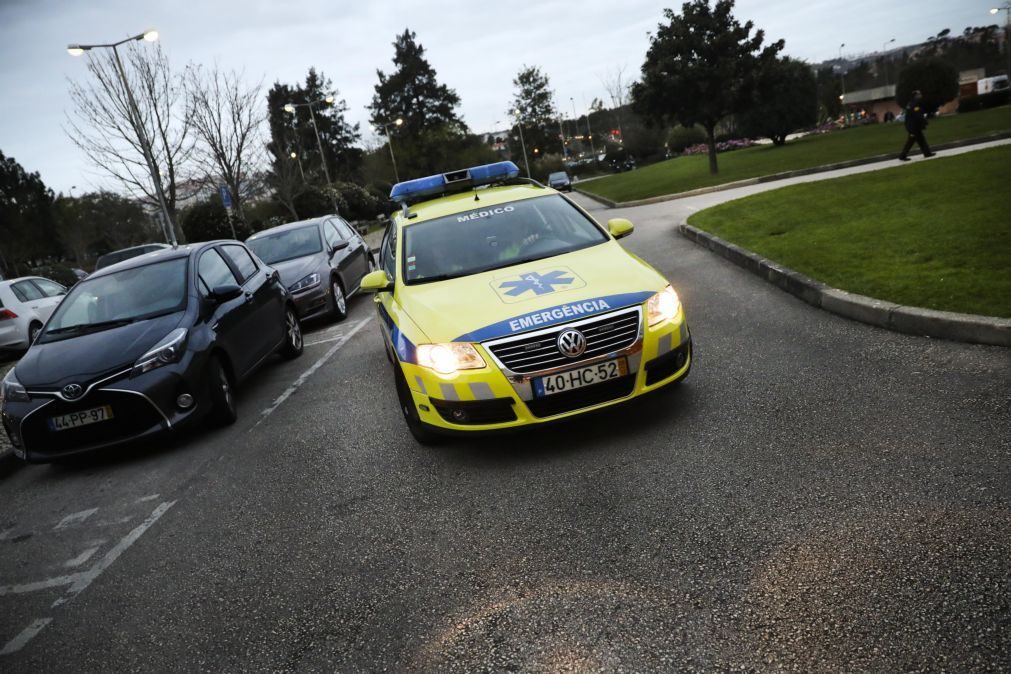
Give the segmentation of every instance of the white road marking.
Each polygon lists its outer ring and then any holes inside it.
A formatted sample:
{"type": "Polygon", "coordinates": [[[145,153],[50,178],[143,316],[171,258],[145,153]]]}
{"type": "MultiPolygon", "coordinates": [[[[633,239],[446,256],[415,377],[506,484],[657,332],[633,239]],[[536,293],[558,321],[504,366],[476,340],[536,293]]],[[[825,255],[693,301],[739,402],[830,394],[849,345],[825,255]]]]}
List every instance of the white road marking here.
{"type": "Polygon", "coordinates": [[[79,574],[68,591],[70,597],[75,596],[85,589],[107,568],[166,512],[177,502],[175,500],[170,502],[162,502],[145,520],[122,539],[101,559],[88,570],[79,574]]]}
{"type": "Polygon", "coordinates": [[[36,582],[13,585],[8,585],[0,586],[0,596],[11,594],[22,594],[57,587],[64,585],[70,585],[75,582],[80,574],[70,574],[51,578],[36,582]]]}
{"type": "Polygon", "coordinates": [[[96,545],[83,551],[81,554],[74,558],[65,562],[63,566],[71,568],[79,566],[89,560],[99,549],[101,545],[96,545]]]}
{"type": "Polygon", "coordinates": [[[346,333],[318,360],[297,378],[293,384],[286,389],[270,406],[261,412],[261,417],[253,427],[257,427],[295,392],[313,374],[323,365],[353,336],[363,327],[371,321],[371,316],[361,321],[346,333]]]}
{"type": "Polygon", "coordinates": [[[58,530],[66,528],[76,524],[80,524],[93,515],[98,511],[98,507],[70,514],[63,518],[54,528],[54,530],[58,530]]]}
{"type": "Polygon", "coordinates": [[[305,342],[304,346],[312,346],[321,344],[329,342],[338,341],[344,338],[344,335],[338,335],[338,336],[330,338],[318,340],[313,342],[305,342]]]}
{"type": "Polygon", "coordinates": [[[158,498],[159,494],[156,493],[151,495],[145,496],[138,499],[137,500],[138,503],[150,501],[158,498]]]}
{"type": "Polygon", "coordinates": [[[42,618],[36,620],[19,634],[6,644],[0,652],[0,656],[5,655],[10,655],[19,651],[35,636],[47,625],[52,621],[52,618],[42,618]]]}

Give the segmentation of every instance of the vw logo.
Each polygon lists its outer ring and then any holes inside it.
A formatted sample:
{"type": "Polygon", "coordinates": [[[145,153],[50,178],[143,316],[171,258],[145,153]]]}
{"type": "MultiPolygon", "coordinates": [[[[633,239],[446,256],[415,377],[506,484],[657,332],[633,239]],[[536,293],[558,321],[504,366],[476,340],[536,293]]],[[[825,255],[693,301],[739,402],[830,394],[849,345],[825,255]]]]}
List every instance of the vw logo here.
{"type": "Polygon", "coordinates": [[[580,356],[585,352],[587,345],[585,336],[580,331],[573,329],[566,329],[559,334],[556,341],[558,350],[561,354],[570,358],[574,358],[580,356]]]}
{"type": "Polygon", "coordinates": [[[71,400],[75,399],[81,396],[83,392],[83,388],[78,384],[70,384],[63,387],[62,392],[64,398],[71,400]]]}

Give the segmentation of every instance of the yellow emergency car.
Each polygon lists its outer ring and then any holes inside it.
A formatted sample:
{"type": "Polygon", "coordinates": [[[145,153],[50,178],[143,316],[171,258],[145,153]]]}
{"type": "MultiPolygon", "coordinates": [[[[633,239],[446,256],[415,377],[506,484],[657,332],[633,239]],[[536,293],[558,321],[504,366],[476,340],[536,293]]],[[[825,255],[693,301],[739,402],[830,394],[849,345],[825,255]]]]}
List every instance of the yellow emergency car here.
{"type": "Polygon", "coordinates": [[[447,434],[496,430],[548,422],[625,401],[686,377],[692,362],[692,343],[679,295],[659,273],[615,241],[634,230],[629,220],[613,219],[603,228],[587,212],[554,190],[518,177],[518,168],[511,162],[501,162],[395,184],[390,197],[402,207],[391,219],[380,248],[380,269],[364,277],[362,289],[373,291],[388,355],[394,367],[396,392],[408,427],[417,440],[428,444],[447,434]]]}

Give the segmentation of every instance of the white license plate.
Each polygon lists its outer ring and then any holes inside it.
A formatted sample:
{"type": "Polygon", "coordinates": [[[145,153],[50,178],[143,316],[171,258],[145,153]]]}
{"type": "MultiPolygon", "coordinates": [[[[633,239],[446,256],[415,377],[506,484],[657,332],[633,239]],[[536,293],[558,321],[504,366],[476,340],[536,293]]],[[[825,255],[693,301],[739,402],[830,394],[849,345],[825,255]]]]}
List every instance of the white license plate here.
{"type": "Polygon", "coordinates": [[[49,425],[52,431],[60,431],[109,420],[113,418],[113,413],[110,405],[98,407],[60,416],[49,418],[49,425]]]}
{"type": "Polygon", "coordinates": [[[569,391],[627,375],[627,361],[624,357],[592,365],[534,379],[533,383],[535,395],[541,397],[569,391]]]}

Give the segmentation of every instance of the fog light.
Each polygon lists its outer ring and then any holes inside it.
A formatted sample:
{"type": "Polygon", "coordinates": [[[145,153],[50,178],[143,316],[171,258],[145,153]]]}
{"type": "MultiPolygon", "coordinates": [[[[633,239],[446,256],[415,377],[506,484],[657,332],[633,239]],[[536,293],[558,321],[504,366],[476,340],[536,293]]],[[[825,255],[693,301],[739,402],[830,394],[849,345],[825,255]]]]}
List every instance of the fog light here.
{"type": "Polygon", "coordinates": [[[194,402],[193,397],[189,394],[182,394],[177,397],[176,403],[179,408],[184,410],[188,409],[193,406],[194,402]]]}
{"type": "Polygon", "coordinates": [[[459,423],[464,423],[467,421],[468,417],[467,413],[461,409],[454,409],[451,413],[453,420],[459,423]]]}

